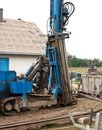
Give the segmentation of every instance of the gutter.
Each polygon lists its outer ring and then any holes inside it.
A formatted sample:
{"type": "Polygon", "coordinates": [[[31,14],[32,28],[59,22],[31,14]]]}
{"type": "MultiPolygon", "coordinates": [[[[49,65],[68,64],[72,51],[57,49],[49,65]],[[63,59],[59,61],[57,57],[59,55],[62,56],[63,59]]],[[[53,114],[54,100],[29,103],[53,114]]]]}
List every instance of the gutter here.
{"type": "Polygon", "coordinates": [[[13,55],[26,56],[41,56],[46,54],[42,53],[27,53],[29,54],[25,53],[12,52],[9,53],[5,52],[0,52],[0,55],[13,55]]]}

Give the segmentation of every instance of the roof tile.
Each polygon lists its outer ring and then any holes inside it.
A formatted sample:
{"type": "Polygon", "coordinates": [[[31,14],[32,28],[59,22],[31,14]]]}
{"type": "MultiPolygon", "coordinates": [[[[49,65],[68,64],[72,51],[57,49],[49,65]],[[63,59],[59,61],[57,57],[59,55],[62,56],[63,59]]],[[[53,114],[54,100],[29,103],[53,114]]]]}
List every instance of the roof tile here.
{"type": "Polygon", "coordinates": [[[44,54],[45,50],[44,51],[46,41],[45,36],[44,37],[42,33],[35,23],[23,21],[21,20],[17,20],[5,19],[5,22],[1,23],[0,24],[0,54],[5,53],[11,54],[12,53],[17,54],[36,55],[40,55],[44,54]]]}

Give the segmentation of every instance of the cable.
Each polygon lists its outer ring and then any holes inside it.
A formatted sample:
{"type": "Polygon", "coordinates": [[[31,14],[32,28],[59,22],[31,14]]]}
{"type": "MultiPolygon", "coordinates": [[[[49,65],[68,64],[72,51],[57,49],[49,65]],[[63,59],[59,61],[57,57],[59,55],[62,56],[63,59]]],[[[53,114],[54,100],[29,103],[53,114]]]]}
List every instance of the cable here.
{"type": "Polygon", "coordinates": [[[65,4],[64,2],[63,9],[67,9],[68,10],[68,14],[65,14],[64,17],[65,17],[64,21],[64,25],[65,27],[68,23],[68,20],[70,16],[74,13],[75,9],[75,8],[74,4],[70,2],[66,2],[65,4]]]}
{"type": "Polygon", "coordinates": [[[54,17],[52,16],[48,18],[46,26],[47,30],[47,35],[48,33],[49,32],[50,32],[54,31],[56,23],[56,21],[54,17]],[[50,30],[48,31],[48,28],[49,24],[48,26],[49,22],[50,21],[52,20],[50,19],[54,20],[52,28],[50,26],[50,30]]]}

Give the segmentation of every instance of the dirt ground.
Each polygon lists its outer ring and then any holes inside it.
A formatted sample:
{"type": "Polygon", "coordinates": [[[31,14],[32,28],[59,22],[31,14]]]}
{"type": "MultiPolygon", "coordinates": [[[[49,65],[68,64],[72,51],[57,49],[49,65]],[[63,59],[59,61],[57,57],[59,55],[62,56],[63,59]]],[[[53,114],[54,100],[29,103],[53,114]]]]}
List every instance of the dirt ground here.
{"type": "Polygon", "coordinates": [[[5,116],[1,114],[0,115],[0,125],[2,125],[14,123],[26,121],[32,120],[36,121],[38,120],[50,118],[59,116],[63,116],[68,114],[68,112],[83,112],[90,111],[93,107],[93,111],[94,110],[98,108],[98,109],[100,108],[101,110],[102,106],[102,102],[97,101],[86,98],[82,97],[84,98],[78,98],[77,101],[77,105],[69,106],[65,107],[61,107],[57,108],[56,107],[52,108],[41,109],[37,111],[30,111],[22,112],[22,113],[15,116],[5,116]]]}

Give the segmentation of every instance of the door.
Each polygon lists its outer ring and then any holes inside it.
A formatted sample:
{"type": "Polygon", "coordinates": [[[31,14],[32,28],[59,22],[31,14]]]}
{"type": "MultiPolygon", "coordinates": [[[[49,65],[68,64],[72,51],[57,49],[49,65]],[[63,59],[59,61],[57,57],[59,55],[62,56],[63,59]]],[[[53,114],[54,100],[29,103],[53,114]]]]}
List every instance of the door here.
{"type": "Polygon", "coordinates": [[[9,58],[0,58],[0,71],[8,71],[9,69],[9,58]]]}

